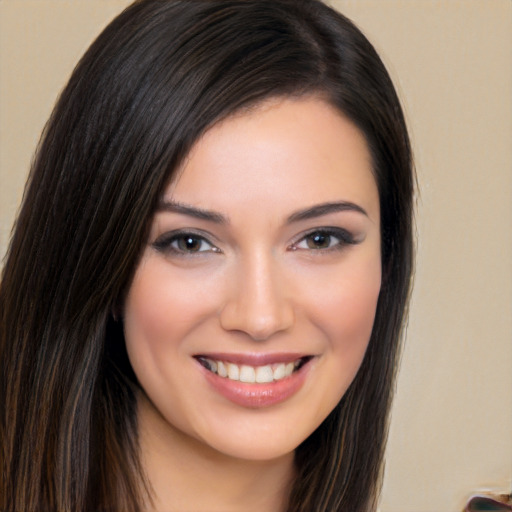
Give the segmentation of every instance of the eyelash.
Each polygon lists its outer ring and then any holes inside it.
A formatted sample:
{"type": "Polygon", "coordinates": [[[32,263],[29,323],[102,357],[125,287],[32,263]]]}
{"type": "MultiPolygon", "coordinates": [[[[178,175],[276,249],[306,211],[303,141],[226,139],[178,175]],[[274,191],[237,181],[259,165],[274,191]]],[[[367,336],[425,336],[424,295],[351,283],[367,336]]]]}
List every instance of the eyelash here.
{"type": "Polygon", "coordinates": [[[345,246],[350,245],[354,245],[358,243],[357,241],[351,233],[345,229],[334,227],[328,227],[324,228],[318,228],[308,232],[309,233],[304,234],[295,242],[288,247],[293,251],[300,250],[306,250],[318,252],[323,252],[338,251],[344,249],[345,246]],[[308,243],[309,240],[312,240],[316,237],[321,237],[321,239],[326,239],[329,244],[327,247],[298,247],[302,242],[308,243]],[[334,245],[330,245],[333,238],[338,240],[334,245]]]}
{"type": "Polygon", "coordinates": [[[177,231],[163,234],[152,244],[154,248],[163,253],[171,253],[178,256],[194,256],[212,252],[217,253],[222,252],[204,236],[200,234],[190,231],[177,231]],[[187,250],[187,248],[174,247],[173,244],[179,244],[180,241],[187,243],[187,241],[200,242],[200,248],[206,243],[210,248],[206,250],[187,250]]]}
{"type": "MultiPolygon", "coordinates": [[[[161,236],[151,245],[157,250],[163,253],[170,253],[179,256],[197,256],[206,253],[221,253],[222,251],[207,239],[204,235],[191,231],[174,231],[161,236]],[[181,242],[185,243],[190,242],[195,244],[199,243],[199,249],[201,249],[206,244],[210,248],[203,250],[189,250],[193,248],[175,246],[181,242]]],[[[326,228],[318,228],[301,235],[301,236],[287,248],[293,251],[302,250],[318,252],[322,253],[341,250],[348,245],[354,245],[358,243],[350,232],[342,228],[332,227],[326,228]],[[301,243],[307,243],[316,237],[323,242],[327,242],[328,247],[300,247],[301,243]],[[333,238],[338,240],[332,246],[331,243],[333,238]]]]}

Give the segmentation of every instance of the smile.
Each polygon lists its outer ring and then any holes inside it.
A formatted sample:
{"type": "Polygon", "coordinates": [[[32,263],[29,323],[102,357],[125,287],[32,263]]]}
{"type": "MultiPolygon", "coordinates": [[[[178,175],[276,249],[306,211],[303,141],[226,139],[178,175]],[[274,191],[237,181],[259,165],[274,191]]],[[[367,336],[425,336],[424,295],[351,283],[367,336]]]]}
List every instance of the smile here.
{"type": "Polygon", "coordinates": [[[301,368],[311,357],[302,357],[290,362],[282,362],[257,366],[253,366],[245,364],[236,364],[232,362],[214,359],[198,355],[197,359],[204,368],[217,375],[224,378],[245,383],[269,383],[281,380],[291,376],[294,372],[301,368]]]}
{"type": "Polygon", "coordinates": [[[220,354],[196,355],[195,357],[206,380],[215,391],[237,405],[249,408],[259,408],[272,406],[287,400],[300,390],[312,366],[311,362],[315,357],[309,356],[286,354],[248,355],[220,354]]]}

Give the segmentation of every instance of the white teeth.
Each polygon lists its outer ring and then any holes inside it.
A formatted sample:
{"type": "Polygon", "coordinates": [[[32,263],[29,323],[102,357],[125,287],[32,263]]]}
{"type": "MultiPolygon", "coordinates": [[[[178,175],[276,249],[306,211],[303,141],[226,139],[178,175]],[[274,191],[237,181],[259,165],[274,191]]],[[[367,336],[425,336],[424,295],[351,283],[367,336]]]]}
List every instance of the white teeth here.
{"type": "Polygon", "coordinates": [[[280,364],[276,366],[273,372],[273,379],[275,380],[279,380],[285,377],[285,371],[286,365],[283,363],[280,364]]]}
{"type": "Polygon", "coordinates": [[[295,370],[301,366],[302,359],[287,363],[276,363],[269,365],[254,367],[247,365],[239,365],[232,363],[218,361],[203,357],[201,358],[203,366],[212,372],[217,374],[221,377],[236,381],[247,383],[268,383],[280,380],[290,376],[295,370]]]}
{"type": "Polygon", "coordinates": [[[255,381],[259,383],[265,383],[272,382],[274,379],[274,374],[272,370],[271,366],[267,365],[268,366],[257,367],[255,373],[255,381]]]}
{"type": "Polygon", "coordinates": [[[234,364],[230,363],[228,363],[227,367],[228,377],[229,379],[234,380],[239,380],[240,371],[238,366],[234,364]]]}
{"type": "Polygon", "coordinates": [[[226,368],[223,362],[219,361],[217,363],[217,372],[220,377],[228,377],[228,373],[226,368]]]}
{"type": "Polygon", "coordinates": [[[243,365],[240,369],[240,374],[239,379],[241,382],[252,383],[256,382],[256,375],[255,370],[254,368],[249,366],[243,365]]]}

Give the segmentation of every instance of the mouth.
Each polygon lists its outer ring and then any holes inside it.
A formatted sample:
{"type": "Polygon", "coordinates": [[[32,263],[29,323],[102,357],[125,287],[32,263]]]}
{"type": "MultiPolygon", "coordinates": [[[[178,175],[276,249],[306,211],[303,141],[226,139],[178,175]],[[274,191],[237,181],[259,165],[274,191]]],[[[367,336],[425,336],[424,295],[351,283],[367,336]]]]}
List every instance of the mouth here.
{"type": "Polygon", "coordinates": [[[252,409],[258,409],[277,405],[290,399],[299,392],[314,367],[312,361],[318,356],[301,354],[283,353],[250,354],[222,353],[203,353],[194,356],[206,380],[214,391],[236,405],[252,409]]]}
{"type": "Polygon", "coordinates": [[[261,365],[251,365],[227,360],[220,356],[217,358],[199,355],[195,357],[200,364],[208,371],[220,377],[234,381],[249,384],[268,384],[280,381],[289,377],[300,369],[311,360],[313,356],[306,356],[294,358],[293,360],[268,363],[261,365]]]}

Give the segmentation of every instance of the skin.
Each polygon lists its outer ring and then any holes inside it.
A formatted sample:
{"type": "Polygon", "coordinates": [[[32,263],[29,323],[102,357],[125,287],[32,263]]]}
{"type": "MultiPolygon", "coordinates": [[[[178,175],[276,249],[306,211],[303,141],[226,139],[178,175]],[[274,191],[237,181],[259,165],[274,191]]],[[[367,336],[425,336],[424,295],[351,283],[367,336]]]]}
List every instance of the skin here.
{"type": "Polygon", "coordinates": [[[125,336],[129,357],[142,388],[138,402],[142,458],[155,495],[150,510],[191,512],[283,510],[293,473],[293,450],[316,429],[340,400],[358,371],[370,337],[381,283],[379,198],[366,141],[358,129],[339,112],[319,98],[275,99],[227,119],[211,128],[195,145],[175,179],[168,187],[152,223],[148,243],[124,304],[125,336]],[[205,377],[206,372],[194,356],[213,352],[252,354],[298,353],[311,356],[302,387],[285,400],[271,406],[247,407],[236,404],[214,389],[205,377]],[[314,206],[342,202],[350,207],[336,211],[309,211],[309,215],[298,215],[314,206]],[[199,218],[186,210],[176,211],[176,204],[215,213],[216,218],[199,218]],[[314,234],[326,226],[338,231],[315,240],[314,234]],[[194,237],[188,247],[186,241],[192,231],[194,237]]]}

